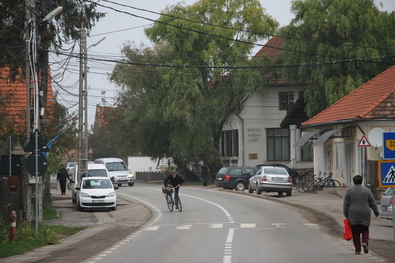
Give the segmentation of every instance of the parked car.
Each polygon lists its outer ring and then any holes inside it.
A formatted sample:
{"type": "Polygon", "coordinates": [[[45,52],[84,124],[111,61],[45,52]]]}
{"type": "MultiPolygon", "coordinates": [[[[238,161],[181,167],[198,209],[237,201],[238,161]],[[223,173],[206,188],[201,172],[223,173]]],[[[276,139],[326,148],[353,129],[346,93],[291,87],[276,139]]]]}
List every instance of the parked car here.
{"type": "Polygon", "coordinates": [[[283,164],[277,163],[270,163],[266,164],[260,164],[256,165],[257,170],[258,169],[263,166],[270,166],[281,167],[287,170],[288,174],[291,176],[293,184],[296,184],[296,181],[300,173],[294,170],[283,164]]]}
{"type": "Polygon", "coordinates": [[[107,168],[109,172],[110,178],[113,182],[114,184],[116,183],[119,187],[122,186],[122,183],[126,183],[130,186],[134,186],[134,175],[130,173],[130,168],[126,165],[122,159],[118,158],[100,158],[95,160],[95,163],[104,164],[107,168]]]}
{"type": "MultiPolygon", "coordinates": [[[[87,172],[89,173],[85,174],[81,174],[81,179],[85,177],[105,177],[110,179],[110,177],[107,169],[105,165],[101,164],[88,163],[87,172]]],[[[74,169],[73,175],[70,179],[70,185],[72,197],[72,202],[76,204],[77,198],[77,194],[76,187],[80,185],[81,181],[77,181],[79,170],[78,165],[76,165],[74,169]]]]}
{"type": "Polygon", "coordinates": [[[65,167],[67,171],[70,178],[72,177],[75,166],[79,164],[76,162],[68,162],[65,167]]]}
{"type": "Polygon", "coordinates": [[[105,177],[83,177],[81,183],[76,187],[77,199],[77,210],[82,211],[86,208],[108,208],[112,210],[116,210],[117,204],[115,189],[119,188],[116,185],[114,189],[114,187],[110,179],[105,177]]]}
{"type": "Polygon", "coordinates": [[[248,186],[249,178],[254,175],[255,171],[255,167],[243,166],[239,166],[237,167],[222,167],[218,172],[216,176],[215,183],[216,187],[222,187],[225,189],[234,189],[238,191],[244,191],[248,186]]]}
{"type": "Polygon", "coordinates": [[[381,198],[380,214],[379,216],[380,218],[391,219],[393,220],[394,215],[393,212],[393,205],[395,205],[393,196],[395,193],[395,188],[387,188],[385,192],[383,194],[381,198]]]}
{"type": "Polygon", "coordinates": [[[278,196],[282,196],[284,191],[288,196],[292,196],[292,191],[293,185],[291,176],[288,173],[286,169],[282,167],[270,166],[261,166],[258,170],[249,180],[248,192],[252,194],[254,190],[259,195],[262,191],[267,192],[278,192],[278,196]]]}

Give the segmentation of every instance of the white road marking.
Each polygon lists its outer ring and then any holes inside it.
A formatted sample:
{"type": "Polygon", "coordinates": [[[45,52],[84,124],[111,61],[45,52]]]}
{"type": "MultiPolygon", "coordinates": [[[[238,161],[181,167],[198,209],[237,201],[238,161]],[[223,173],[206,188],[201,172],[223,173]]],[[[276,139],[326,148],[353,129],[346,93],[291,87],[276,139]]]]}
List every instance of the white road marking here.
{"type": "Polygon", "coordinates": [[[207,227],[210,228],[223,228],[223,224],[211,224],[207,227]]]}
{"type": "Polygon", "coordinates": [[[193,226],[191,225],[182,225],[180,226],[176,226],[176,229],[181,230],[188,230],[193,226]]]}
{"type": "Polygon", "coordinates": [[[256,224],[254,223],[245,223],[243,224],[244,223],[240,224],[240,228],[255,228],[256,226],[256,224]]]}
{"type": "Polygon", "coordinates": [[[232,246],[234,235],[234,228],[230,228],[228,232],[228,234],[226,240],[225,246],[224,253],[223,263],[231,263],[232,253],[232,246]]]}

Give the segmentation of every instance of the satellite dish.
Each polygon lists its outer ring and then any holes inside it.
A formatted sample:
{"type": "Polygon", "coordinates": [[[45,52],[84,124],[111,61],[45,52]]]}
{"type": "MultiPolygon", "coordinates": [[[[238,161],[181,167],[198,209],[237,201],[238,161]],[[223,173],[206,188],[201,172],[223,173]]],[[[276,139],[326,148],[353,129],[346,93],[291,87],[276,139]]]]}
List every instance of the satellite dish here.
{"type": "Polygon", "coordinates": [[[368,139],[371,145],[375,147],[381,147],[383,144],[383,134],[384,130],[381,128],[374,128],[369,132],[368,139]]]}

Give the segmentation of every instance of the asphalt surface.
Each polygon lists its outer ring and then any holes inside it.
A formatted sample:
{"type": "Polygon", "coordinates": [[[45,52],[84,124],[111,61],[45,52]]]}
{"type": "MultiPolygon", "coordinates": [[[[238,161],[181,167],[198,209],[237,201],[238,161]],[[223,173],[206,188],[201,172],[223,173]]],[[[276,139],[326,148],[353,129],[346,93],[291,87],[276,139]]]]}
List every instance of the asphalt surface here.
{"type": "MultiPolygon", "coordinates": [[[[98,212],[82,213],[77,211],[75,205],[71,203],[71,193],[67,190],[67,195],[61,195],[59,191],[54,188],[50,190],[53,197],[53,206],[59,213],[61,219],[46,221],[44,223],[56,225],[62,225],[70,227],[87,227],[86,229],[74,235],[61,239],[59,244],[46,246],[24,254],[2,259],[0,261],[5,263],[18,262],[39,262],[40,259],[59,249],[64,249],[71,245],[89,238],[95,235],[99,232],[104,231],[115,224],[133,226],[137,230],[147,223],[152,217],[151,211],[145,207],[139,204],[129,202],[118,197],[118,206],[117,210],[110,213],[104,212],[98,212]]],[[[332,227],[337,229],[342,228],[344,217],[342,213],[343,196],[347,188],[328,188],[314,194],[306,193],[299,193],[295,188],[291,197],[285,196],[279,197],[274,193],[262,193],[262,198],[264,198],[289,205],[301,207],[310,209],[311,213],[321,213],[337,221],[338,225],[332,227]]],[[[394,237],[393,226],[392,220],[383,219],[372,216],[370,231],[370,239],[388,240],[392,241],[394,237]]],[[[209,186],[214,191],[220,190],[213,186],[209,186]]],[[[185,186],[188,187],[202,187],[200,186],[185,186]]],[[[241,194],[248,194],[246,190],[241,194]]]]}

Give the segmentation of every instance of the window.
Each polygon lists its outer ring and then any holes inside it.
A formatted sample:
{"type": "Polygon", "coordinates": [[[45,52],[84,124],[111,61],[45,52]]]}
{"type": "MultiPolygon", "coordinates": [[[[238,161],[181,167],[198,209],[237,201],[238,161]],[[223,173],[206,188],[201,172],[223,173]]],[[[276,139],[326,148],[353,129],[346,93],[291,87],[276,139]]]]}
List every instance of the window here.
{"type": "Polygon", "coordinates": [[[221,145],[221,152],[223,157],[238,157],[239,155],[239,141],[238,130],[228,130],[222,132],[221,145]]]}
{"type": "Polygon", "coordinates": [[[267,129],[267,155],[268,161],[289,161],[290,157],[290,145],[289,130],[287,129],[267,129]]]}
{"type": "Polygon", "coordinates": [[[289,105],[294,103],[294,92],[280,92],[279,95],[279,110],[287,110],[289,105]]]}
{"type": "Polygon", "coordinates": [[[313,160],[312,155],[313,157],[313,153],[312,142],[306,142],[301,148],[301,157],[302,161],[311,161],[313,160]]]}

